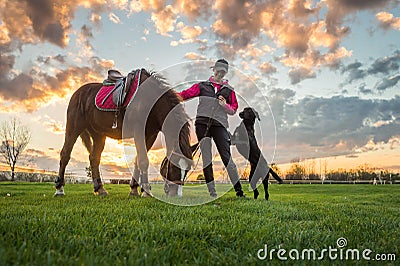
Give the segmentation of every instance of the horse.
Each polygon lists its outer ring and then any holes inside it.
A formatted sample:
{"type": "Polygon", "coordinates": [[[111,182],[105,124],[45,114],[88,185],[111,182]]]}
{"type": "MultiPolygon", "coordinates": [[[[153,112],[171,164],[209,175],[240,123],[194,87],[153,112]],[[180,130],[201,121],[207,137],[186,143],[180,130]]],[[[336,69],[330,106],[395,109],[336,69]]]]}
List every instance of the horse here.
{"type": "MultiPolygon", "coordinates": [[[[148,179],[149,160],[147,154],[148,150],[153,146],[159,132],[164,133],[166,148],[166,155],[177,165],[176,171],[182,172],[191,166],[192,160],[192,153],[190,147],[190,128],[187,115],[182,104],[181,99],[162,76],[154,72],[150,72],[144,69],[140,69],[138,87],[133,98],[127,107],[116,112],[108,112],[97,109],[95,103],[95,97],[103,85],[102,83],[88,83],[80,87],[71,97],[67,110],[67,119],[64,143],[60,155],[59,173],[55,180],[56,196],[65,196],[64,188],[65,184],[65,170],[70,158],[73,147],[78,137],[81,137],[82,141],[88,152],[94,191],[94,195],[108,195],[100,176],[99,165],[106,138],[121,139],[133,138],[136,150],[136,155],[133,174],[130,183],[130,196],[139,196],[138,188],[140,183],[142,197],[153,197],[148,179]]],[[[180,183],[183,177],[175,175],[167,180],[174,183],[180,183]]]]}

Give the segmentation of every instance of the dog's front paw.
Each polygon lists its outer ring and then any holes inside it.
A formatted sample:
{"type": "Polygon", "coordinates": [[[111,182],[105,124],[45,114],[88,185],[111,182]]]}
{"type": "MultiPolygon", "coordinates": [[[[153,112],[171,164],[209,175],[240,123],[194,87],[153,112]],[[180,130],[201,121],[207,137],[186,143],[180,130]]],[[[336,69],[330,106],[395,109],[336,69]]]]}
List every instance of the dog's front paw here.
{"type": "Polygon", "coordinates": [[[265,196],[265,198],[268,202],[269,198],[269,193],[266,193],[265,196]]]}

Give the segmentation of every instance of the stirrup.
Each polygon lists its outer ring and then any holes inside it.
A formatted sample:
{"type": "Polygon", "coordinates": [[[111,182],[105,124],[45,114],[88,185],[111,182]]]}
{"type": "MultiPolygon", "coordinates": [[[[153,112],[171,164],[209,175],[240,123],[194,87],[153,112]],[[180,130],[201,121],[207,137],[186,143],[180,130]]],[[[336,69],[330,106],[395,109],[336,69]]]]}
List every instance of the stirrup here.
{"type": "Polygon", "coordinates": [[[119,112],[117,111],[116,110],[113,123],[112,128],[112,129],[116,129],[118,126],[117,122],[118,118],[118,116],[119,112]]]}

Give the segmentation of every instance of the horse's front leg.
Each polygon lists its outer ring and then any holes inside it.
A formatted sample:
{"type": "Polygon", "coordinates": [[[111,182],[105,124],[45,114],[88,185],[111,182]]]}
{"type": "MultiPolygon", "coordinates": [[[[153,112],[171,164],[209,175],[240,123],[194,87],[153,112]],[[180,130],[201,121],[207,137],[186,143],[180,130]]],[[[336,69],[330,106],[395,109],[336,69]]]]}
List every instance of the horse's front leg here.
{"type": "Polygon", "coordinates": [[[106,136],[102,135],[92,135],[93,141],[93,147],[91,152],[90,153],[89,157],[92,174],[93,183],[94,187],[94,191],[95,195],[99,195],[104,196],[108,195],[108,193],[104,188],[100,175],[99,166],[102,152],[104,148],[105,144],[106,136]]]}
{"type": "Polygon", "coordinates": [[[151,188],[148,179],[148,173],[149,161],[147,155],[147,151],[145,141],[144,134],[135,134],[135,143],[137,154],[137,162],[140,172],[140,184],[142,191],[142,197],[152,197],[151,188]]]}
{"type": "MultiPolygon", "coordinates": [[[[138,190],[140,177],[140,172],[137,160],[139,159],[136,156],[135,158],[134,165],[134,169],[132,178],[130,184],[130,191],[129,195],[132,196],[139,196],[138,190]]],[[[146,137],[146,150],[149,151],[153,145],[157,137],[157,133],[150,136],[146,137]]]]}
{"type": "Polygon", "coordinates": [[[138,189],[139,186],[140,172],[137,161],[137,157],[135,157],[134,168],[133,174],[132,178],[130,182],[130,191],[129,195],[132,196],[139,196],[138,189]]]}

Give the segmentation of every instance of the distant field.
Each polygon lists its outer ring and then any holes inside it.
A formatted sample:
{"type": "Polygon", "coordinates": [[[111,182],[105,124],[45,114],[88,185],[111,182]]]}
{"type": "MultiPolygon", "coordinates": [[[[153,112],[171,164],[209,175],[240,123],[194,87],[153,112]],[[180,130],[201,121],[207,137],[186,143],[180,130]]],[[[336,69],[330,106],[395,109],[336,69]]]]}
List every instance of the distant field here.
{"type": "Polygon", "coordinates": [[[184,207],[168,204],[156,199],[128,198],[129,185],[106,185],[110,195],[106,197],[93,197],[91,185],[66,185],[67,196],[60,198],[52,198],[54,190],[52,184],[26,183],[0,183],[0,265],[152,265],[191,264],[253,265],[282,262],[285,258],[292,264],[311,265],[365,264],[390,265],[400,265],[400,185],[270,185],[271,200],[267,202],[262,199],[237,199],[232,191],[219,199],[208,204],[191,207],[184,207]],[[357,253],[360,258],[356,260],[357,253]]]}

